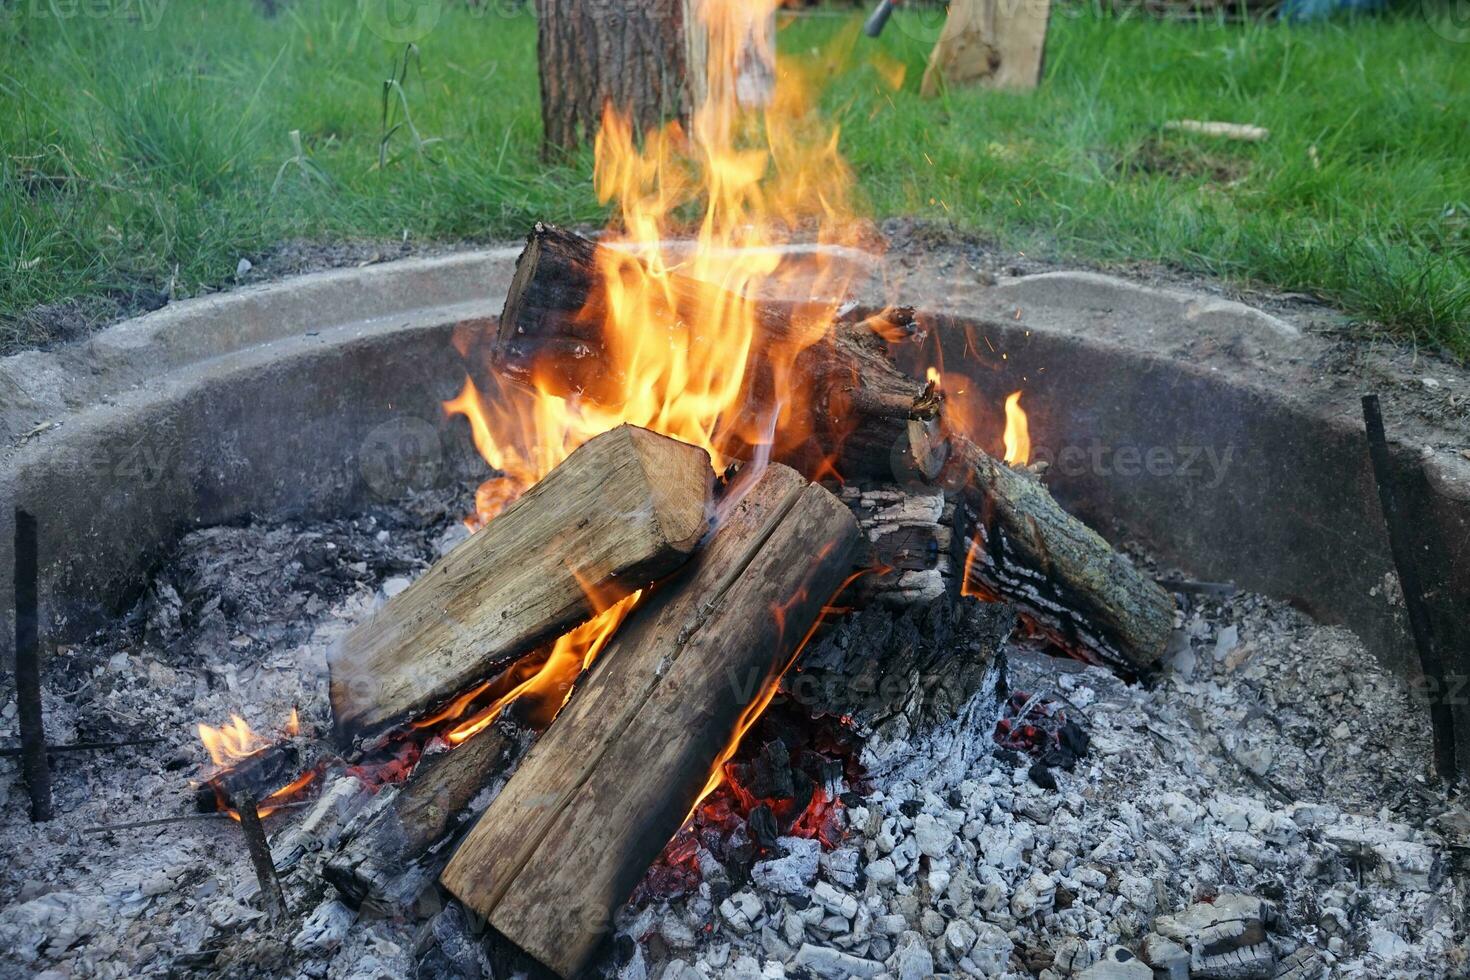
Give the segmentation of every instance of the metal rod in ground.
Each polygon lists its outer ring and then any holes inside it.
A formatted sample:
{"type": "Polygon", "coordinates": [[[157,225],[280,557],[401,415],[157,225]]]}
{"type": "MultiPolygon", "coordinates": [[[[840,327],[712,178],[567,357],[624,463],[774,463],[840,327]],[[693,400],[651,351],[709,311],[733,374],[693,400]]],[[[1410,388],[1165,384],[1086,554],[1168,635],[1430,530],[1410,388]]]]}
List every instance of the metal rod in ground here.
{"type": "Polygon", "coordinates": [[[285,900],[275,869],[259,814],[255,795],[250,791],[238,793],[234,801],[251,860],[261,889],[265,909],[272,923],[278,923],[284,920],[287,913],[285,900]]]}
{"type": "Polygon", "coordinates": [[[1457,774],[1452,711],[1446,700],[1444,667],[1434,642],[1414,549],[1415,534],[1400,499],[1394,477],[1378,395],[1363,395],[1362,405],[1371,461],[1387,529],[1391,552],[1401,586],[1412,637],[1416,647],[1422,672],[1429,681],[1429,706],[1434,745],[1435,769],[1442,780],[1453,781],[1457,774]]]}
{"type": "MultiPolygon", "coordinates": [[[[113,750],[118,748],[151,745],[164,742],[163,736],[105,741],[69,743],[55,745],[46,745],[47,754],[113,750]]],[[[0,747],[0,757],[17,757],[23,755],[24,747],[0,747]]]]}
{"type": "Polygon", "coordinates": [[[38,601],[38,544],[37,523],[34,516],[17,507],[14,516],[15,673],[21,741],[22,772],[29,792],[32,822],[49,821],[53,815],[51,783],[40,688],[40,655],[38,601]]]}

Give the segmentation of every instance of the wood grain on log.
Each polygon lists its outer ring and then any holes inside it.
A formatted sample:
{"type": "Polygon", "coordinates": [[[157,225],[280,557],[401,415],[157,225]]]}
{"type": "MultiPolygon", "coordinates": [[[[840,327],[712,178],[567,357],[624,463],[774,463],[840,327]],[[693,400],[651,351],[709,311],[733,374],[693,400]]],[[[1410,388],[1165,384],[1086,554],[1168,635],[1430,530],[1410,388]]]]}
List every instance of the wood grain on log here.
{"type": "Polygon", "coordinates": [[[621,426],[587,441],[500,515],[445,557],[364,623],[351,630],[330,658],[331,694],[339,742],[374,735],[436,705],[588,618],[593,611],[587,592],[593,588],[602,600],[616,600],[675,570],[685,562],[707,530],[713,477],[708,455],[702,450],[633,426],[621,426]]]}
{"type": "MultiPolygon", "coordinates": [[[[1079,646],[1109,662],[1131,670],[1145,667],[1161,656],[1173,624],[1173,599],[1081,522],[1066,513],[1038,481],[1003,464],[946,424],[942,392],[902,373],[889,347],[916,332],[899,317],[836,323],[828,337],[800,353],[793,369],[812,404],[813,430],[798,443],[775,446],[773,456],[812,476],[830,471],[829,462],[849,481],[871,477],[907,485],[929,482],[969,505],[964,527],[955,527],[957,546],[980,534],[984,549],[972,568],[985,590],[1018,603],[1061,642],[1079,646]]],[[[517,266],[494,350],[495,363],[513,377],[527,378],[534,365],[538,382],[550,379],[598,398],[598,385],[617,370],[600,338],[607,305],[601,270],[607,266],[602,247],[562,230],[538,223],[517,266]]],[[[812,305],[751,301],[759,333],[745,399],[759,406],[768,395],[769,373],[757,362],[762,353],[791,336],[790,321],[820,314],[812,305]]],[[[670,276],[675,302],[649,329],[670,328],[685,310],[701,309],[716,286],[670,276]]]]}
{"type": "Polygon", "coordinates": [[[782,465],[771,465],[755,480],[736,481],[717,532],[683,572],[660,586],[623,626],[560,716],[542,737],[449,863],[441,879],[447,888],[518,946],[564,977],[574,974],[589,960],[621,904],[693,806],[746,709],[783,669],[846,574],[858,529],[850,513],[834,496],[782,465]]]}
{"type": "Polygon", "coordinates": [[[1050,11],[1050,0],[951,0],[946,23],[932,52],[921,85],[921,95],[933,98],[944,86],[976,84],[986,87],[1022,91],[1035,89],[1040,82],[1050,11]]]}

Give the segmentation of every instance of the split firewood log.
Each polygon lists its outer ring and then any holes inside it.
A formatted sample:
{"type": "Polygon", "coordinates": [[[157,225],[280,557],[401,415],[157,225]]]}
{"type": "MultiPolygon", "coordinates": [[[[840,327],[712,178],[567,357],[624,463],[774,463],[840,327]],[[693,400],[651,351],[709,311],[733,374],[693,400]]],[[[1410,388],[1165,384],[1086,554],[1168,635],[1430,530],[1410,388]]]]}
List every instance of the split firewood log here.
{"type": "Polygon", "coordinates": [[[589,589],[603,600],[618,600],[683,565],[708,529],[713,476],[709,456],[703,450],[632,426],[621,426],[587,441],[501,514],[345,636],[330,658],[330,691],[339,742],[376,735],[483,680],[547,640],[554,638],[593,615],[589,589]]]}
{"type": "Polygon", "coordinates": [[[659,585],[641,607],[634,611],[579,685],[577,694],[542,736],[452,858],[441,877],[442,884],[507,938],[562,976],[572,976],[587,963],[640,878],[693,808],[747,712],[758,710],[847,573],[858,532],[854,517],[833,495],[786,467],[774,463],[756,477],[735,481],[722,504],[723,519],[706,545],[679,574],[659,585]]]}
{"type": "MultiPolygon", "coordinates": [[[[793,367],[810,402],[813,425],[797,445],[776,445],[773,456],[814,477],[828,471],[830,461],[847,480],[878,476],[901,484],[930,482],[964,505],[964,537],[954,541],[962,562],[972,541],[978,549],[968,564],[974,591],[1010,599],[1059,642],[1129,672],[1147,667],[1162,655],[1173,626],[1173,598],[1093,531],[1062,509],[1038,480],[995,459],[946,423],[943,392],[905,374],[895,363],[894,351],[921,334],[910,316],[875,316],[861,321],[838,321],[823,339],[801,351],[793,367]]],[[[600,335],[608,304],[603,271],[633,260],[564,230],[537,223],[519,260],[496,336],[485,353],[501,374],[566,388],[595,399],[617,381],[615,365],[600,335]]],[[[744,401],[760,406],[772,374],[760,359],[791,339],[793,326],[831,313],[831,305],[748,300],[758,327],[744,401]]],[[[647,330],[673,330],[689,311],[708,308],[709,292],[720,288],[673,274],[666,276],[673,303],[664,311],[654,310],[647,330]]]]}

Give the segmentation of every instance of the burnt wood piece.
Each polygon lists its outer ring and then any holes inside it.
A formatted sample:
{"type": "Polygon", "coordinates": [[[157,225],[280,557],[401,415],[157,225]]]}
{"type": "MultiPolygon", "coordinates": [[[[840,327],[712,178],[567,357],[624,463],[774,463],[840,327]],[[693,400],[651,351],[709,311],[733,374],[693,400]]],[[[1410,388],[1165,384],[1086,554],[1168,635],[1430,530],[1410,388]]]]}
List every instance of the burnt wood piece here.
{"type": "Polygon", "coordinates": [[[299,776],[303,770],[301,745],[290,739],[273,743],[213,774],[195,788],[195,808],[202,813],[238,809],[238,800],[246,794],[258,800],[264,800],[299,776]]]}
{"type": "Polygon", "coordinates": [[[322,875],[354,906],[367,905],[388,910],[409,904],[417,893],[416,883],[431,881],[448,855],[447,848],[439,857],[440,864],[425,868],[437,846],[449,838],[488,802],[488,793],[477,810],[470,806],[484,789],[493,793],[524,754],[532,733],[503,717],[457,746],[421,760],[407,783],[383,789],[342,833],[343,842],[325,864],[322,875]]]}
{"type": "Polygon", "coordinates": [[[1016,626],[1016,610],[1008,603],[986,603],[970,598],[941,597],[908,607],[898,616],[885,609],[867,609],[843,620],[810,646],[782,681],[782,691],[815,715],[832,715],[848,719],[854,732],[864,737],[876,734],[887,740],[902,738],[954,717],[984,684],[987,674],[996,669],[1000,652],[1016,626]]]}
{"type": "MultiPolygon", "coordinates": [[[[1037,480],[996,460],[945,423],[943,392],[905,375],[896,365],[892,349],[923,333],[902,312],[855,322],[838,321],[826,337],[798,355],[793,368],[812,404],[813,432],[800,444],[775,447],[773,456],[814,477],[827,472],[830,460],[849,482],[871,477],[907,486],[933,484],[965,507],[954,523],[959,564],[967,554],[959,545],[978,535],[981,547],[971,567],[984,591],[1016,602],[1057,639],[1131,672],[1145,667],[1162,655],[1173,625],[1173,598],[1109,546],[1105,540],[1063,510],[1037,480]]],[[[537,379],[594,397],[618,368],[600,338],[607,307],[603,271],[634,260],[555,227],[537,224],[517,265],[494,350],[494,363],[513,378],[527,378],[534,365],[537,379]]],[[[791,338],[793,324],[831,312],[819,304],[775,304],[751,300],[758,328],[745,402],[760,405],[771,379],[761,357],[791,338]]],[[[675,330],[682,310],[694,309],[719,287],[669,275],[674,302],[648,329],[675,330]]]]}
{"type": "Polygon", "coordinates": [[[617,600],[675,570],[687,560],[707,530],[713,477],[709,456],[701,449],[626,424],[590,439],[497,517],[437,563],[369,619],[349,632],[330,656],[330,691],[339,743],[345,746],[423,713],[593,615],[588,589],[607,602],[617,600]]]}
{"type": "MultiPolygon", "coordinates": [[[[867,478],[902,482],[935,477],[943,455],[916,459],[908,453],[910,426],[933,427],[941,407],[922,383],[894,368],[886,342],[913,328],[901,317],[838,323],[819,340],[795,353],[809,337],[811,325],[832,323],[836,302],[776,303],[730,296],[716,286],[672,273],[666,280],[674,301],[653,306],[642,328],[678,342],[694,312],[713,303],[747,305],[758,327],[740,401],[752,413],[774,407],[772,362],[790,365],[805,405],[788,405],[788,410],[810,420],[811,431],[792,443],[776,447],[781,460],[810,475],[821,471],[824,461],[836,460],[846,480],[867,478]]],[[[637,258],[543,222],[535,224],[516,266],[490,359],[498,374],[525,382],[535,368],[538,383],[560,394],[579,392],[595,400],[623,390],[618,359],[604,344],[602,327],[608,315],[607,275],[636,272],[637,258]]],[[[736,435],[751,419],[730,418],[721,427],[730,434],[722,449],[731,455],[743,454],[736,435]]]]}
{"type": "Polygon", "coordinates": [[[275,870],[258,810],[256,797],[247,789],[236,800],[240,826],[261,891],[264,907],[272,924],[280,924],[287,917],[287,907],[281,886],[275,870]]]}
{"type": "Polygon", "coordinates": [[[21,745],[22,772],[30,800],[30,817],[33,822],[49,821],[54,816],[49,759],[45,742],[44,715],[41,699],[41,659],[39,637],[38,587],[38,531],[36,519],[27,511],[17,508],[14,512],[14,552],[15,648],[15,677],[21,745]]]}
{"type": "MultiPolygon", "coordinates": [[[[100,751],[105,751],[127,747],[136,747],[157,744],[166,740],[162,737],[145,737],[107,741],[81,742],[46,745],[45,750],[48,755],[64,753],[100,751]]],[[[0,757],[21,757],[24,753],[24,747],[0,747],[0,757]]]]}
{"type": "Polygon", "coordinates": [[[956,532],[968,546],[962,571],[971,590],[1013,601],[1050,634],[1071,647],[1095,654],[1111,666],[1130,672],[1145,668],[1162,656],[1173,628],[1174,598],[1091,529],[1065,512],[1035,476],[993,458],[962,436],[951,435],[948,469],[942,480],[956,492],[963,506],[956,518],[956,532]]]}
{"type": "Polygon", "coordinates": [[[775,463],[758,476],[737,480],[722,503],[723,520],[709,542],[682,573],[657,587],[647,601],[631,614],[569,702],[462,844],[441,877],[441,883],[512,942],[563,977],[575,974],[589,961],[619,908],[691,810],[747,711],[785,669],[847,573],[858,530],[850,513],[832,494],[775,463]]]}
{"type": "Polygon", "coordinates": [[[843,487],[840,497],[852,510],[864,535],[855,557],[855,567],[866,571],[844,592],[843,605],[865,607],[876,602],[894,606],[923,605],[938,596],[956,591],[953,586],[956,569],[951,556],[954,506],[938,487],[925,485],[906,488],[884,486],[865,489],[850,485],[843,487]]]}

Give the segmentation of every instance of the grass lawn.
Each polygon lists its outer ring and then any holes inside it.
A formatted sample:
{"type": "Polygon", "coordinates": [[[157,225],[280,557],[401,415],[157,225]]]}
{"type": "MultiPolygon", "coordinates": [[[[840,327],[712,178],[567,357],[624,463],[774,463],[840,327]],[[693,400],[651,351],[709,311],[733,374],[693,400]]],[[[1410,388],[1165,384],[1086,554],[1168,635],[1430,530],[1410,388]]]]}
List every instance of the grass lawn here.
{"type": "MultiPolygon", "coordinates": [[[[1321,296],[1371,328],[1470,358],[1470,46],[1443,39],[1411,15],[1303,26],[1188,24],[1099,16],[1073,6],[1054,14],[1043,88],[1029,97],[965,91],[927,102],[916,93],[931,35],[902,11],[879,42],[861,41],[841,63],[825,96],[874,217],[912,215],[942,220],[1029,252],[1096,260],[1155,260],[1194,271],[1321,296]],[[1234,143],[1160,131],[1162,121],[1183,117],[1250,122],[1272,129],[1265,144],[1234,143]],[[907,67],[905,83],[893,92],[870,61],[875,50],[907,67]]],[[[166,5],[113,0],[111,17],[86,3],[62,8],[89,11],[58,20],[41,0],[0,3],[0,351],[46,340],[30,309],[67,300],[163,293],[181,296],[231,283],[238,262],[289,238],[408,237],[422,241],[519,237],[531,219],[599,221],[587,157],[553,168],[540,163],[534,22],[493,2],[475,8],[450,0],[402,89],[413,125],[428,147],[400,128],[380,158],[382,85],[402,51],[367,30],[352,0],[291,0],[269,21],[248,1],[166,5]]],[[[785,51],[803,58],[856,31],[853,16],[798,18],[780,33],[785,51]]]]}

